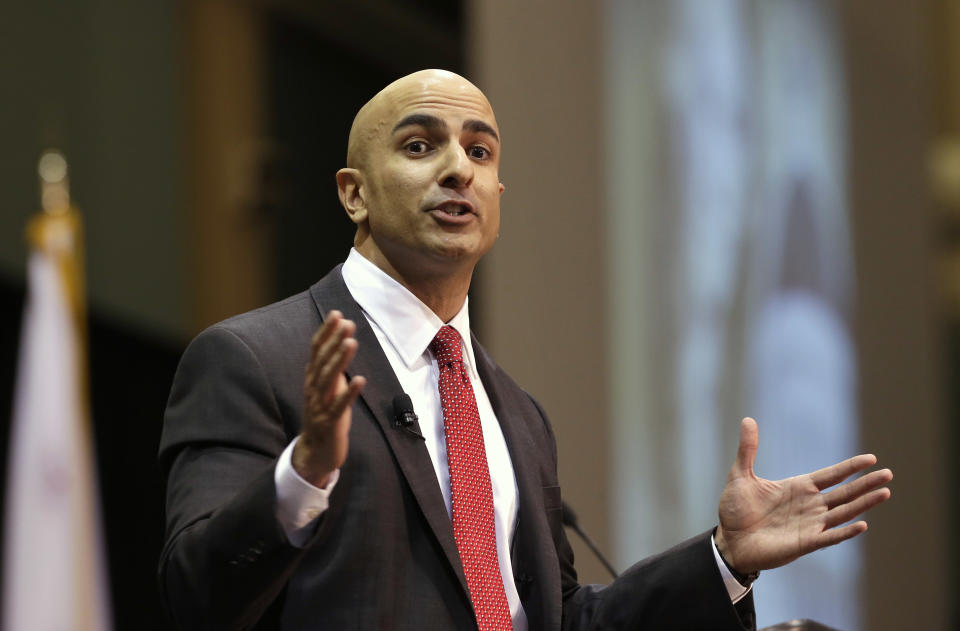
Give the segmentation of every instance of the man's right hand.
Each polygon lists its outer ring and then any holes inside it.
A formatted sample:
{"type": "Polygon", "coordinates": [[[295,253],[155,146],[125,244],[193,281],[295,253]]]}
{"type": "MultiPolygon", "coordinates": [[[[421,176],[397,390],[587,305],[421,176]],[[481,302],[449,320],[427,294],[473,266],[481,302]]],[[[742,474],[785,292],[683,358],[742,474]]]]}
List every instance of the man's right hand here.
{"type": "Polygon", "coordinates": [[[343,464],[347,456],[351,416],[351,405],[365,385],[365,377],[355,376],[347,381],[344,373],[355,355],[358,345],[354,335],[356,327],[352,321],[345,319],[339,311],[331,311],[323,324],[313,336],[311,354],[305,373],[305,405],[302,430],[292,455],[292,464],[297,473],[309,483],[319,488],[325,487],[331,474],[343,464]]]}

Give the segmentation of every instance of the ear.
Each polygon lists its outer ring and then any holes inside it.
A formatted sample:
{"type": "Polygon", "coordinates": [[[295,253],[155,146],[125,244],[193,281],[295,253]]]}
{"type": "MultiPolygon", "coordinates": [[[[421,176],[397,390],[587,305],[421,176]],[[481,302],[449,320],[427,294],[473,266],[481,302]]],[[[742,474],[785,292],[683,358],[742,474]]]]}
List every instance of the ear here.
{"type": "Polygon", "coordinates": [[[505,189],[505,185],[501,182],[499,184],[499,194],[501,195],[504,193],[505,189]]]}
{"type": "Polygon", "coordinates": [[[351,221],[359,225],[368,219],[362,187],[362,174],[358,169],[348,168],[343,168],[336,173],[336,179],[338,187],[338,196],[351,221]]]}

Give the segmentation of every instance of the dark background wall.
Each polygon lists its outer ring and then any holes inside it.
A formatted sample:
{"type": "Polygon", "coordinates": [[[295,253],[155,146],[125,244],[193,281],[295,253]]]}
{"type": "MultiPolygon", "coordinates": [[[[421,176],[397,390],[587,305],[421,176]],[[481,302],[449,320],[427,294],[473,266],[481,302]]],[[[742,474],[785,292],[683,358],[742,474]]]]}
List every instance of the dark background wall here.
{"type": "MultiPolygon", "coordinates": [[[[195,17],[193,3],[155,3],[142,13],[91,0],[68,5],[45,3],[20,8],[0,27],[3,107],[0,164],[4,166],[0,250],[0,471],[6,472],[7,437],[25,292],[22,274],[26,254],[22,225],[39,204],[33,171],[42,148],[62,147],[71,163],[74,197],[87,222],[91,402],[116,629],[166,629],[154,577],[163,537],[163,490],[156,463],[163,411],[179,355],[196,330],[241,308],[231,304],[198,304],[191,286],[204,272],[206,254],[220,245],[187,236],[195,215],[204,213],[192,192],[197,120],[206,115],[184,93],[198,69],[190,32],[200,20],[243,20],[254,40],[240,42],[259,56],[256,129],[260,139],[240,176],[249,180],[255,199],[228,200],[241,208],[261,249],[251,253],[237,237],[222,245],[240,258],[251,256],[270,273],[261,279],[241,278],[232,281],[257,284],[255,302],[264,303],[303,290],[347,255],[354,229],[338,204],[334,174],[344,163],[348,131],[356,110],[389,81],[427,65],[462,71],[462,10],[459,2],[314,3],[310,2],[202,3],[212,16],[195,17]],[[423,17],[430,25],[421,39],[397,27],[415,24],[423,17]],[[355,38],[357,23],[366,25],[362,36],[384,42],[380,47],[366,47],[355,38]],[[26,63],[14,68],[16,57],[26,57],[26,63]]],[[[206,108],[243,109],[218,81],[201,77],[201,98],[206,108]]],[[[242,154],[246,147],[230,145],[227,154],[242,154]]],[[[238,75],[255,69],[236,67],[238,75]]]]}

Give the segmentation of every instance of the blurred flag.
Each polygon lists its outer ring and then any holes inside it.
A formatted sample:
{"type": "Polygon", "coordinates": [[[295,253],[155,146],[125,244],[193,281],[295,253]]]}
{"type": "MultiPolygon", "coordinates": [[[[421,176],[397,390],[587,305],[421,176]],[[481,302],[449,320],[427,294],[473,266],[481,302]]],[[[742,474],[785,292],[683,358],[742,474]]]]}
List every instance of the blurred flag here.
{"type": "Polygon", "coordinates": [[[44,210],[31,220],[27,230],[30,243],[27,299],[23,319],[11,432],[5,523],[3,595],[3,631],[109,631],[109,602],[92,451],[92,434],[88,408],[80,220],[78,212],[69,205],[65,160],[59,153],[49,152],[40,159],[40,171],[44,210]]]}

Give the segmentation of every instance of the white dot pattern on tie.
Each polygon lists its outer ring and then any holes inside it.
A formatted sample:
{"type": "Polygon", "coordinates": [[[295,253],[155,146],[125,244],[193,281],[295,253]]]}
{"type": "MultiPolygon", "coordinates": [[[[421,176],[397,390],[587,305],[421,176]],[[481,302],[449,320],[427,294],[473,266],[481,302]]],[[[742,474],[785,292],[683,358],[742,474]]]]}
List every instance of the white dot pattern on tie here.
{"type": "Polygon", "coordinates": [[[461,338],[458,332],[450,326],[443,326],[429,345],[437,359],[439,371],[439,388],[444,424],[451,489],[453,531],[480,631],[512,631],[512,623],[497,556],[493,496],[480,419],[475,397],[462,357],[461,338]]]}

